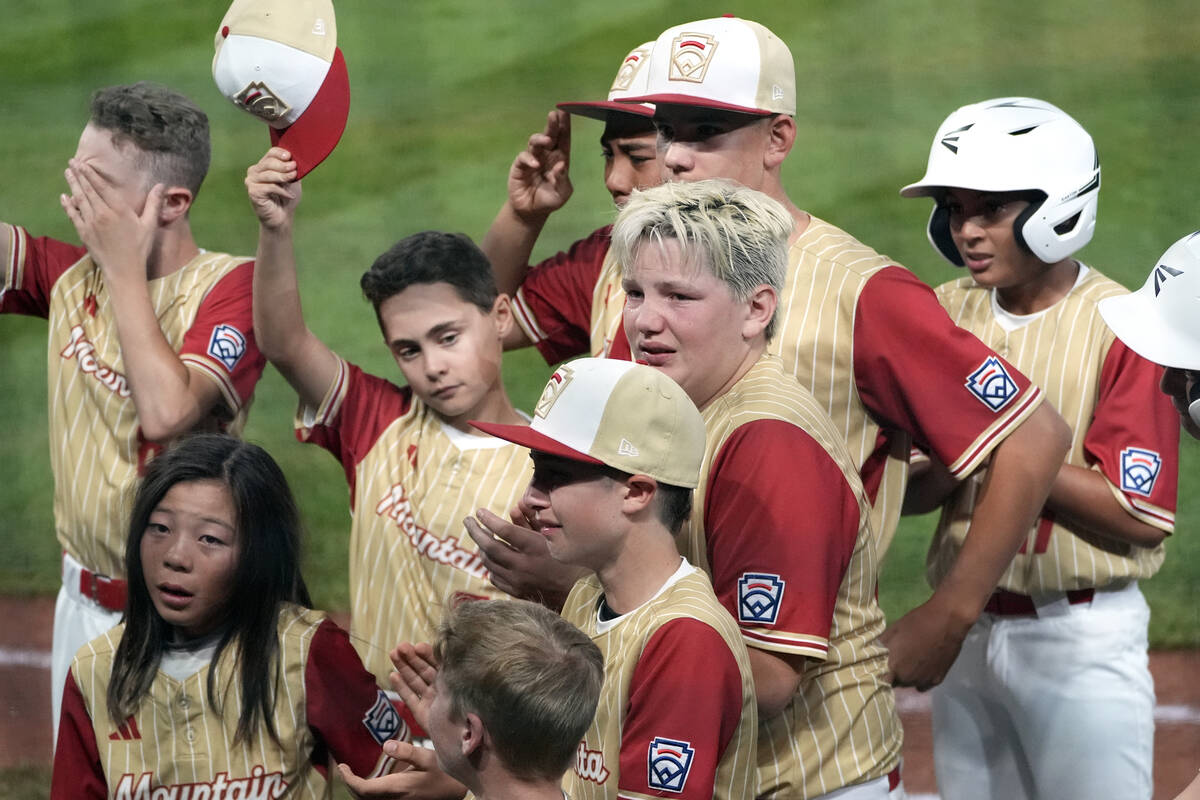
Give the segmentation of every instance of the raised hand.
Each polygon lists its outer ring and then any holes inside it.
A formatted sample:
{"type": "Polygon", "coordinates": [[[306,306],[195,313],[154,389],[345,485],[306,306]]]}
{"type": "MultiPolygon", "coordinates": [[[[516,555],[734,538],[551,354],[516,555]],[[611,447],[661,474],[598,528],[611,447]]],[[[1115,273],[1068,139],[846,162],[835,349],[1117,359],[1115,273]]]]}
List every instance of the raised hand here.
{"type": "Polygon", "coordinates": [[[510,170],[508,181],[509,204],[516,215],[528,221],[542,219],[565,204],[574,190],[569,177],[570,145],[570,118],[566,112],[556,110],[549,113],[545,130],[530,136],[527,148],[518,154],[510,170]]]}
{"type": "Polygon", "coordinates": [[[556,611],[560,609],[575,582],[586,573],[585,569],[556,561],[550,554],[545,538],[530,527],[528,517],[518,508],[512,512],[512,523],[485,509],[480,509],[474,517],[468,517],[464,522],[468,532],[477,545],[495,586],[510,595],[538,602],[556,611]]]}
{"type": "Polygon", "coordinates": [[[248,169],[245,182],[252,207],[262,226],[272,230],[291,226],[297,206],[300,202],[302,191],[300,182],[296,181],[297,165],[287,150],[273,146],[259,161],[248,169]]]}

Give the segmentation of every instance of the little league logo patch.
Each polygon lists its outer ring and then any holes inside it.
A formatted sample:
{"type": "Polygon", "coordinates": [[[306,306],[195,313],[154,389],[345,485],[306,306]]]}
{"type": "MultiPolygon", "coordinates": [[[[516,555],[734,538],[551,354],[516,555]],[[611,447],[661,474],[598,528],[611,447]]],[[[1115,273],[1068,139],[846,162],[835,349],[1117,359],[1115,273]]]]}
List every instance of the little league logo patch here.
{"type": "Polygon", "coordinates": [[[380,689],[377,693],[376,703],[368,710],[362,721],[364,725],[376,741],[381,745],[386,741],[395,737],[407,726],[384,692],[380,689]]]}
{"type": "Polygon", "coordinates": [[[246,351],[246,339],[238,329],[226,324],[222,324],[213,329],[208,348],[208,354],[222,363],[228,371],[232,371],[246,351]]]}
{"type": "Polygon", "coordinates": [[[235,96],[234,102],[251,113],[268,122],[273,122],[288,113],[291,109],[290,105],[277,95],[264,83],[260,81],[256,81],[249,84],[235,96]]]}
{"type": "Polygon", "coordinates": [[[1122,450],[1120,454],[1121,478],[1121,490],[1138,494],[1147,497],[1151,495],[1162,465],[1161,457],[1157,452],[1141,448],[1129,447],[1122,450]]]}
{"type": "Polygon", "coordinates": [[[551,377],[537,403],[534,409],[534,416],[542,418],[546,418],[550,410],[563,391],[573,378],[573,368],[563,365],[551,377]]]}
{"type": "Polygon", "coordinates": [[[682,792],[689,774],[695,752],[689,742],[656,737],[651,741],[648,751],[648,785],[650,789],[678,793],[682,792]]]}
{"type": "Polygon", "coordinates": [[[785,582],[778,575],[765,573],[744,573],[738,580],[738,622],[772,624],[776,622],[781,599],[785,588],[785,582]]]}
{"type": "Polygon", "coordinates": [[[998,411],[1008,404],[1018,394],[1017,387],[1001,361],[995,356],[989,356],[977,369],[968,376],[965,386],[972,394],[994,412],[998,411]]]}
{"type": "Polygon", "coordinates": [[[676,37],[672,42],[670,63],[668,79],[672,81],[683,81],[702,84],[718,44],[711,35],[685,32],[676,37]]]}
{"type": "Polygon", "coordinates": [[[628,91],[636,76],[648,60],[649,52],[647,48],[640,48],[628,54],[619,71],[609,91],[628,91]]]}

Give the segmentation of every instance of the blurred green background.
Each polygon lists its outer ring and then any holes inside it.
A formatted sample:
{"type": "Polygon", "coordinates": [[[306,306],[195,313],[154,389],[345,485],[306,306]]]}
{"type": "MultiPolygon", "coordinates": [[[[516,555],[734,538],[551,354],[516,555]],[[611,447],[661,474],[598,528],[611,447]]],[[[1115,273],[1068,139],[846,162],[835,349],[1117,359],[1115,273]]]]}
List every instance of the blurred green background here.
{"type": "MultiPolygon", "coordinates": [[[[357,279],[377,254],[403,235],[430,227],[481,235],[502,202],[508,164],[556,101],[602,97],[624,52],[673,23],[730,12],[761,21],[790,43],[797,65],[799,141],[785,166],[785,184],[797,204],[846,228],[934,284],[956,276],[924,240],[928,202],[901,200],[896,190],[922,174],[931,136],[947,112],[965,103],[999,95],[1032,95],[1052,101],[1072,113],[1097,139],[1104,171],[1098,233],[1081,257],[1129,286],[1137,286],[1168,244],[1200,226],[1194,132],[1200,113],[1200,12],[1183,0],[960,2],[640,2],[568,3],[528,0],[454,0],[402,2],[362,0],[337,4],[339,40],[349,65],[354,99],[346,135],[330,159],[306,180],[297,238],[306,317],[312,329],[344,357],[399,381],[357,279]]],[[[223,101],[210,79],[213,36],[226,7],[224,0],[156,1],[4,0],[6,36],[0,52],[0,151],[6,172],[0,183],[0,219],[23,224],[34,233],[77,239],[57,202],[65,160],[73,153],[94,87],[148,78],[172,85],[194,97],[211,116],[215,159],[192,216],[197,240],[206,247],[252,255],[258,230],[241,185],[245,170],[268,146],[265,127],[223,101]]],[[[58,586],[58,551],[53,535],[45,415],[45,324],[40,319],[0,318],[0,454],[9,467],[0,488],[0,512],[6,556],[0,566],[0,593],[51,593],[58,586]]],[[[246,436],[266,446],[282,463],[302,504],[310,534],[306,569],[318,606],[346,609],[347,490],[339,466],[323,450],[294,442],[291,424],[295,396],[270,367],[258,390],[246,436]]],[[[1152,639],[1156,647],[1200,646],[1197,446],[1188,440],[1184,447],[1178,528],[1162,572],[1144,586],[1153,608],[1152,639]]],[[[549,223],[534,256],[547,256],[612,218],[612,208],[601,182],[600,123],[576,119],[572,166],[576,195],[549,223]]],[[[921,564],[933,519],[907,519],[885,566],[880,598],[893,618],[926,596],[921,564]]],[[[505,376],[517,405],[529,409],[549,371],[532,350],[509,357],[505,376]]]]}

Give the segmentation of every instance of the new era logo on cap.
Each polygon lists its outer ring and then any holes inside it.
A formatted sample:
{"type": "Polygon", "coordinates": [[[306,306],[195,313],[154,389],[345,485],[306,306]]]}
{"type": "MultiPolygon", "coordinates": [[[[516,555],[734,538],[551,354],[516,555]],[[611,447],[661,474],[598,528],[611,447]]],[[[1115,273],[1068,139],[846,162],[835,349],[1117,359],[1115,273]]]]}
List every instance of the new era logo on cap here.
{"type": "Polygon", "coordinates": [[[272,143],[287,149],[298,163],[298,179],[310,171],[334,149],[344,130],[349,110],[349,84],[344,58],[336,45],[336,26],[331,0],[234,0],[221,22],[216,35],[212,72],[218,88],[233,104],[270,124],[272,143]]]}

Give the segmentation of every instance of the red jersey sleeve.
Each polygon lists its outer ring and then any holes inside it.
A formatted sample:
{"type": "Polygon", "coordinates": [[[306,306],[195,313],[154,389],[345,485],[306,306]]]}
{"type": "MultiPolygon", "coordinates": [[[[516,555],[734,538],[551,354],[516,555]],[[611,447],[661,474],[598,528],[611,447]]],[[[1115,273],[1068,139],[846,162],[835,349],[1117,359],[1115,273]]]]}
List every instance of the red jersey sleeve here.
{"type": "Polygon", "coordinates": [[[337,457],[342,464],[353,497],[356,466],[366,455],[386,428],[412,409],[412,392],[410,387],[399,387],[381,378],[365,373],[358,367],[339,359],[339,371],[321,407],[315,410],[302,407],[298,411],[296,435],[300,441],[320,445],[337,457]]]}
{"type": "MultiPolygon", "coordinates": [[[[648,641],[631,676],[628,705],[621,730],[619,797],[667,796],[699,800],[713,798],[716,769],[736,730],[742,711],[741,675],[736,660],[719,633],[702,621],[680,617],[661,626],[648,641]]],[[[757,735],[757,730],[743,730],[742,735],[757,735]]]]}
{"type": "Polygon", "coordinates": [[[859,501],[839,467],[825,449],[801,428],[780,420],[756,420],[734,430],[716,455],[709,474],[704,503],[705,535],[714,591],[739,625],[748,647],[826,659],[828,638],[837,596],[857,540],[860,521],[859,501]]]}
{"type": "Polygon", "coordinates": [[[576,242],[566,252],[561,252],[531,268],[518,290],[513,304],[518,323],[549,364],[555,364],[570,357],[589,354],[590,350],[591,309],[594,290],[610,245],[612,226],[607,226],[576,242]]]}
{"type": "Polygon", "coordinates": [[[1163,370],[1130,350],[1118,338],[1108,349],[1101,372],[1095,412],[1084,439],[1085,458],[1104,475],[1121,504],[1137,519],[1169,533],[1173,531],[1177,499],[1180,424],[1172,402],[1158,388],[1163,370]]]}
{"type": "Polygon", "coordinates": [[[249,400],[264,368],[265,358],[257,347],[253,327],[252,296],[253,262],[246,262],[233,269],[212,286],[199,307],[196,318],[184,336],[180,357],[185,365],[205,375],[218,385],[231,411],[237,413],[249,400]]]}
{"type": "Polygon", "coordinates": [[[108,797],[107,785],[99,757],[93,724],[81,692],[69,670],[64,689],[57,743],[55,749],[50,800],[103,800],[108,797]]]}
{"type": "Polygon", "coordinates": [[[0,312],[45,317],[49,314],[50,295],[53,285],[64,272],[87,254],[85,248],[45,237],[33,238],[21,227],[0,223],[8,230],[10,237],[8,252],[0,252],[0,257],[4,257],[3,282],[0,286],[0,312]]]}
{"type": "Polygon", "coordinates": [[[888,267],[873,275],[859,294],[855,313],[853,366],[855,383],[864,405],[881,425],[908,431],[919,445],[927,445],[958,479],[969,475],[1042,400],[1041,390],[975,336],[953,323],[930,288],[902,267],[888,267]]]}
{"type": "Polygon", "coordinates": [[[317,738],[318,746],[312,760],[314,764],[326,764],[325,754],[331,756],[339,763],[346,763],[359,777],[373,777],[387,773],[395,762],[380,749],[387,739],[409,740],[408,729],[384,692],[377,687],[374,677],[365,670],[345,631],[326,618],[312,638],[305,673],[305,694],[308,726],[317,738]]]}

